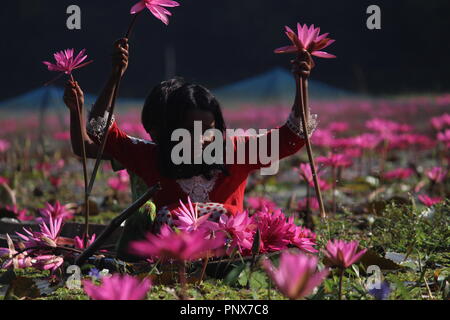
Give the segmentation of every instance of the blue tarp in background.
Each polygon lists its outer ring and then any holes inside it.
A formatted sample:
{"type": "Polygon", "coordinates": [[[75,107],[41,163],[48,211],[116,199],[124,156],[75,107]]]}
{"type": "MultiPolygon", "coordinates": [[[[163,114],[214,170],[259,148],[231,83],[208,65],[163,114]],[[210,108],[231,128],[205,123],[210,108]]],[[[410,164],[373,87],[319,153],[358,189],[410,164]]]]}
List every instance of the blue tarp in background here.
{"type": "MultiPolygon", "coordinates": [[[[288,103],[292,103],[295,97],[296,84],[293,75],[283,68],[275,68],[267,72],[235,83],[224,87],[213,90],[214,94],[222,101],[226,101],[262,104],[273,103],[277,103],[281,104],[288,103]]],[[[329,85],[313,80],[309,80],[309,95],[311,99],[331,99],[355,97],[353,93],[333,87],[329,85]]]]}
{"type": "MultiPolygon", "coordinates": [[[[265,73],[219,88],[212,90],[219,100],[225,102],[225,105],[244,103],[266,104],[269,103],[291,103],[295,95],[295,82],[291,73],[284,69],[280,68],[275,68],[265,73]]],[[[0,111],[29,111],[27,110],[39,111],[64,107],[62,98],[65,89],[53,86],[46,87],[42,87],[17,97],[0,102],[0,111]]],[[[310,99],[332,99],[350,97],[356,96],[351,93],[314,80],[310,80],[309,85],[310,99]]],[[[144,99],[130,99],[120,98],[116,103],[121,106],[131,106],[140,108],[143,104],[144,99]]],[[[85,94],[85,106],[91,106],[95,101],[95,96],[90,94],[85,94]]]]}

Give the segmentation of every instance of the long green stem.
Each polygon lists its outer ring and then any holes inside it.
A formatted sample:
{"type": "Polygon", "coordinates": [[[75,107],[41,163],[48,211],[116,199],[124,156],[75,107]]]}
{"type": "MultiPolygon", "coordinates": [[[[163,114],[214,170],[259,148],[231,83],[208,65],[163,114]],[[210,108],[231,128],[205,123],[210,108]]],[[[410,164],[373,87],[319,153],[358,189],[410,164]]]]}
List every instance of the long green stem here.
{"type": "MultiPolygon", "coordinates": [[[[87,246],[89,235],[89,218],[90,214],[89,209],[89,199],[88,184],[87,165],[87,161],[86,148],[83,135],[82,129],[83,125],[81,107],[79,103],[77,90],[75,88],[75,95],[77,108],[77,112],[79,124],[80,135],[82,150],[82,161],[84,181],[85,190],[84,191],[85,218],[85,224],[84,241],[85,246],[87,246]]],[[[73,75],[69,75],[72,82],[75,82],[73,75]]]]}
{"type": "Polygon", "coordinates": [[[312,150],[311,142],[309,136],[309,132],[307,124],[308,118],[307,107],[308,109],[308,86],[307,79],[305,78],[296,77],[297,84],[298,90],[301,94],[300,105],[300,112],[302,124],[304,131],[306,142],[307,151],[311,168],[316,194],[319,204],[320,210],[320,214],[322,219],[326,219],[327,215],[325,210],[322,196],[318,179],[316,167],[312,150]]]}
{"type": "Polygon", "coordinates": [[[338,291],[339,300],[342,300],[342,290],[343,278],[345,270],[346,269],[340,269],[340,273],[339,286],[339,293],[338,291]]]}
{"type": "Polygon", "coordinates": [[[184,261],[183,261],[181,262],[180,263],[179,272],[179,276],[181,288],[181,297],[183,300],[186,299],[186,282],[187,284],[186,275],[186,266],[184,261]]]}
{"type": "MultiPolygon", "coordinates": [[[[115,106],[121,82],[121,76],[119,76],[113,91],[113,96],[110,108],[109,109],[109,115],[107,120],[107,124],[104,131],[102,140],[98,151],[96,160],[92,174],[90,180],[88,188],[88,194],[90,197],[97,174],[104,152],[107,140],[109,133],[109,127],[111,126],[113,114],[114,114],[115,106]]],[[[138,17],[140,13],[134,15],[132,20],[128,28],[128,30],[125,36],[128,39],[131,35],[138,17]]]]}
{"type": "Polygon", "coordinates": [[[332,169],[332,176],[333,180],[332,185],[332,190],[333,194],[332,197],[333,215],[337,214],[336,213],[336,186],[337,188],[336,184],[337,178],[336,173],[336,169],[334,166],[332,169]]]}
{"type": "Polygon", "coordinates": [[[199,281],[199,284],[202,283],[205,275],[207,266],[209,261],[209,256],[206,256],[203,261],[203,264],[201,273],[199,281]]]}

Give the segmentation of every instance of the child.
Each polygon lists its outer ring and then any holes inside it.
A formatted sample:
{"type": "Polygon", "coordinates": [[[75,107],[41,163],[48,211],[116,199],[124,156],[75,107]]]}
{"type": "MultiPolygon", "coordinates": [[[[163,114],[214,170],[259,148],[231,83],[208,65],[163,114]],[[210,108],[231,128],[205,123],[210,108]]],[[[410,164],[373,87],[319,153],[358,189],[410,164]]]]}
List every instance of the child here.
{"type": "MultiPolygon", "coordinates": [[[[78,104],[81,108],[81,116],[83,124],[84,122],[84,94],[77,82],[69,81],[66,84],[64,96],[64,101],[70,112],[70,129],[72,149],[75,155],[82,157],[82,147],[80,133],[82,134],[85,145],[87,158],[92,159],[96,159],[100,147],[95,144],[88,136],[84,123],[80,129],[80,124],[78,120],[77,103],[76,99],[78,98],[78,104]]],[[[151,226],[150,221],[147,216],[142,217],[138,212],[126,221],[124,230],[120,239],[117,245],[118,258],[123,260],[132,261],[137,260],[137,258],[126,253],[128,244],[130,241],[143,239],[146,233],[151,226]]],[[[148,189],[144,181],[132,171],[127,170],[130,177],[130,182],[132,198],[133,202],[140,198],[148,189]]],[[[161,96],[166,95],[184,83],[184,82],[178,79],[173,79],[175,80],[164,82],[154,90],[161,96]]],[[[110,160],[114,171],[119,171],[125,169],[117,160],[107,154],[103,154],[102,160],[110,160]]],[[[138,138],[130,137],[132,139],[139,140],[138,138]]],[[[147,144],[151,141],[145,141],[147,144]]]]}
{"type": "MultiPolygon", "coordinates": [[[[189,197],[193,202],[198,204],[199,214],[212,213],[212,218],[216,219],[223,214],[234,214],[243,210],[244,193],[248,176],[253,171],[266,167],[258,157],[256,164],[251,164],[248,160],[251,156],[249,147],[251,143],[264,141],[262,136],[228,137],[235,147],[242,140],[245,145],[245,164],[176,164],[172,161],[171,152],[175,144],[171,139],[173,131],[180,128],[193,132],[194,122],[201,121],[203,133],[209,129],[218,129],[225,135],[226,128],[220,105],[213,95],[203,86],[187,83],[175,79],[169,82],[176,87],[169,85],[168,92],[157,87],[152,90],[145,103],[142,114],[142,124],[153,139],[153,143],[133,138],[121,130],[115,120],[110,127],[105,152],[122,163],[125,168],[141,177],[148,186],[161,182],[162,190],[153,199],[159,211],[158,218],[160,223],[171,222],[171,211],[179,207],[179,201],[187,202],[189,197]]],[[[119,39],[114,46],[112,72],[102,92],[90,113],[87,131],[93,142],[97,144],[101,143],[108,116],[108,112],[117,80],[123,76],[128,66],[128,39],[119,39]]],[[[295,106],[285,125],[279,128],[279,159],[285,158],[298,152],[305,144],[305,137],[297,107],[295,106]]],[[[311,69],[311,61],[296,59],[293,63],[293,72],[298,75],[308,76],[311,69]]],[[[204,150],[214,139],[204,136],[195,137],[204,150]]],[[[310,134],[316,129],[317,122],[308,112],[307,117],[310,134]]],[[[265,137],[269,142],[274,131],[270,130],[265,137]]],[[[270,142],[266,147],[271,152],[270,142]]],[[[301,95],[297,92],[296,102],[301,95]]]]}

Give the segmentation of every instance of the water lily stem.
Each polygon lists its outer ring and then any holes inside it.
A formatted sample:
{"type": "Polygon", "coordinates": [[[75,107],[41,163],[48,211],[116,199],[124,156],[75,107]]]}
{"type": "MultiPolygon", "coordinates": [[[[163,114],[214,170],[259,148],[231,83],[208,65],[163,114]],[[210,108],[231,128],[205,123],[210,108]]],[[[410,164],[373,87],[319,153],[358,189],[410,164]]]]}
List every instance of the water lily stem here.
{"type": "Polygon", "coordinates": [[[318,179],[316,167],[313,154],[312,147],[309,135],[309,132],[307,124],[308,120],[308,114],[307,110],[308,106],[308,83],[306,78],[297,76],[296,79],[298,90],[301,94],[300,103],[300,112],[302,124],[304,131],[306,142],[307,151],[311,168],[316,194],[319,203],[320,211],[320,215],[322,219],[326,219],[327,217],[319,184],[318,179]]]}
{"type": "Polygon", "coordinates": [[[343,278],[345,270],[345,269],[341,268],[343,269],[340,269],[340,273],[339,286],[338,299],[341,300],[342,300],[342,290],[343,278]]]}
{"type": "Polygon", "coordinates": [[[336,181],[337,181],[336,169],[334,166],[332,169],[332,176],[333,180],[332,187],[332,193],[333,191],[332,199],[333,215],[337,214],[336,213],[337,208],[336,205],[336,189],[337,185],[336,181]]]}
{"type": "Polygon", "coordinates": [[[125,38],[127,38],[128,39],[131,35],[134,29],[134,27],[136,23],[138,17],[142,12],[143,11],[139,12],[135,14],[134,15],[132,20],[130,24],[127,32],[125,38]]]}
{"type": "Polygon", "coordinates": [[[199,281],[199,285],[200,284],[202,283],[205,276],[206,270],[209,260],[209,256],[206,256],[203,261],[203,264],[201,274],[199,281]]]}
{"type": "Polygon", "coordinates": [[[186,275],[186,265],[184,261],[183,261],[181,262],[180,263],[179,272],[179,276],[181,288],[181,298],[184,300],[186,297],[186,282],[187,284],[186,275]]]}
{"type": "MultiPolygon", "coordinates": [[[[89,183],[88,190],[88,194],[90,197],[97,174],[104,152],[109,133],[109,129],[111,125],[116,103],[117,98],[120,87],[121,81],[121,76],[118,76],[116,84],[114,88],[113,93],[111,105],[109,109],[109,115],[107,120],[107,124],[104,131],[102,140],[98,151],[96,160],[92,174],[89,183]]],[[[125,36],[128,39],[131,35],[137,20],[137,17],[141,14],[139,13],[134,15],[132,20],[128,28],[127,32],[125,36]]]]}
{"type": "MultiPolygon", "coordinates": [[[[84,236],[85,246],[87,246],[89,234],[89,218],[90,214],[89,209],[89,199],[88,186],[87,163],[86,147],[84,141],[82,129],[83,125],[81,107],[79,103],[77,90],[75,88],[75,95],[77,108],[77,112],[79,124],[80,132],[80,136],[82,148],[82,161],[84,181],[85,190],[84,191],[84,196],[85,218],[85,229],[84,236]]],[[[75,80],[72,74],[70,74],[70,80],[75,83],[75,80]]]]}

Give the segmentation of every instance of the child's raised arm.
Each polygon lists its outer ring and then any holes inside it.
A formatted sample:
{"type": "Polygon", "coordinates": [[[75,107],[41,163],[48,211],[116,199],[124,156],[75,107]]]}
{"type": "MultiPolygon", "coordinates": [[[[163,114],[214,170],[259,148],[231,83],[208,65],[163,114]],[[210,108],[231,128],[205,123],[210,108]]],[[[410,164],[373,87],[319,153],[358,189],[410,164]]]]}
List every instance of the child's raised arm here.
{"type": "MultiPolygon", "coordinates": [[[[97,146],[101,145],[107,124],[111,105],[114,93],[118,80],[122,78],[128,66],[128,39],[124,38],[116,41],[113,48],[112,70],[107,82],[91,111],[89,115],[88,122],[86,128],[90,138],[97,146]]],[[[111,125],[108,129],[108,137],[106,141],[104,152],[111,156],[127,169],[134,172],[142,177],[144,174],[149,177],[149,164],[153,156],[154,144],[148,141],[130,136],[125,132],[119,128],[113,116],[111,125]]]]}
{"type": "Polygon", "coordinates": [[[114,43],[112,64],[112,69],[105,86],[104,87],[95,104],[92,109],[90,114],[90,118],[103,117],[110,107],[112,103],[113,95],[115,89],[119,78],[122,78],[128,66],[129,51],[128,39],[124,38],[118,40],[114,43]]]}
{"type": "MultiPolygon", "coordinates": [[[[271,130],[265,134],[242,137],[235,138],[235,149],[239,148],[239,144],[244,151],[245,167],[247,171],[270,167],[275,168],[274,172],[277,171],[277,166],[272,166],[276,161],[290,156],[298,152],[306,143],[306,138],[305,131],[301,123],[301,115],[298,106],[298,99],[301,99],[302,95],[297,88],[296,96],[292,110],[287,120],[286,124],[275,130],[271,130]]],[[[308,77],[313,66],[313,61],[302,57],[291,61],[293,66],[292,71],[295,77],[308,77]]],[[[317,126],[316,115],[310,115],[310,111],[308,108],[306,116],[309,136],[311,136],[317,126]]],[[[266,172],[272,172],[271,170],[266,172]]]]}
{"type": "MultiPolygon", "coordinates": [[[[82,141],[80,133],[82,134],[86,149],[86,155],[88,158],[95,159],[99,148],[90,138],[86,131],[83,104],[84,106],[84,94],[77,82],[69,81],[66,83],[64,95],[64,101],[70,112],[70,127],[71,143],[74,154],[80,157],[82,156],[82,141]],[[77,106],[80,106],[80,111],[82,123],[82,127],[80,129],[80,123],[78,120],[78,113],[77,106]],[[76,102],[78,97],[78,103],[76,102]]],[[[108,160],[111,158],[104,154],[103,156],[103,160],[108,160]]]]}

